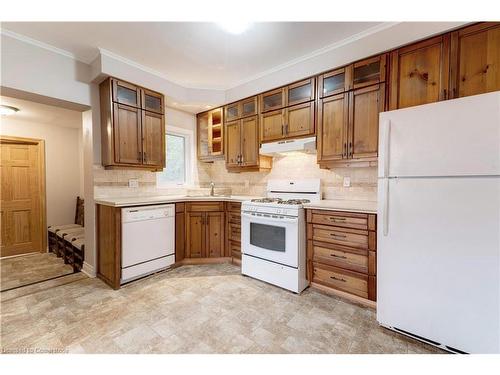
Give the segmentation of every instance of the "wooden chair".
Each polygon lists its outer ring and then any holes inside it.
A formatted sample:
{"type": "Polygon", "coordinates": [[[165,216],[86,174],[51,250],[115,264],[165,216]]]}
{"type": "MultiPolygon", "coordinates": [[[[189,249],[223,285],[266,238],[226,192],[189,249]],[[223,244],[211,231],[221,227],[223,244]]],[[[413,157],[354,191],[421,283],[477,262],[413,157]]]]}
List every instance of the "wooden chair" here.
{"type": "Polygon", "coordinates": [[[83,228],[84,224],[84,199],[77,197],[76,203],[75,218],[74,224],[70,224],[51,226],[48,227],[48,233],[49,251],[53,252],[57,255],[60,256],[58,253],[58,240],[57,233],[62,230],[66,231],[78,228],[83,228]]]}

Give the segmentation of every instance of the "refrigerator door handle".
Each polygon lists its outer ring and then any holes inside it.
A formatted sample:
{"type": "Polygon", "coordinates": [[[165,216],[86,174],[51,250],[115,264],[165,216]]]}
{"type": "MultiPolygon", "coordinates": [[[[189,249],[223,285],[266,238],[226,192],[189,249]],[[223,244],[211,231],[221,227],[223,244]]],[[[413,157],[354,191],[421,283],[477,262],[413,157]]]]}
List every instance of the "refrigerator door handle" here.
{"type": "Polygon", "coordinates": [[[390,154],[389,156],[390,150],[390,139],[391,125],[391,121],[388,119],[384,121],[383,128],[383,159],[381,167],[382,167],[382,171],[381,176],[385,178],[389,176],[389,164],[390,154]]]}
{"type": "Polygon", "coordinates": [[[389,207],[389,186],[390,180],[386,178],[382,180],[383,184],[383,188],[382,205],[383,210],[382,215],[382,227],[383,235],[386,236],[388,235],[388,225],[389,215],[388,211],[389,207]]]}

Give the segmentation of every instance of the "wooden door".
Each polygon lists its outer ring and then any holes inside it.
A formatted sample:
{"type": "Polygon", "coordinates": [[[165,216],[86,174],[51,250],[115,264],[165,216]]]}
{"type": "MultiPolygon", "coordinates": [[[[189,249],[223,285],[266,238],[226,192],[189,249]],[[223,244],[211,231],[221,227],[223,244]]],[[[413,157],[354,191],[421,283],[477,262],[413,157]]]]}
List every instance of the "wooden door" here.
{"type": "Polygon", "coordinates": [[[285,136],[288,138],[299,137],[314,134],[314,102],[309,102],[286,108],[285,132],[285,136]]]}
{"type": "Polygon", "coordinates": [[[141,124],[141,110],[136,108],[114,103],[114,122],[113,126],[114,136],[114,142],[115,162],[119,164],[125,164],[142,165],[142,147],[141,124]]]}
{"type": "Polygon", "coordinates": [[[353,88],[356,89],[364,87],[383,82],[386,80],[386,64],[387,54],[383,54],[378,56],[373,57],[354,63],[352,70],[353,88]]]}
{"type": "Polygon", "coordinates": [[[267,142],[284,138],[284,132],[285,110],[277,110],[275,111],[268,112],[261,114],[261,142],[267,142]]]}
{"type": "Polygon", "coordinates": [[[43,145],[40,141],[25,143],[21,141],[12,141],[2,136],[0,146],[0,153],[1,157],[0,170],[1,187],[0,192],[0,225],[1,229],[0,242],[0,257],[17,255],[34,252],[45,252],[45,240],[43,227],[45,226],[45,201],[43,155],[43,145]]]}
{"type": "Polygon", "coordinates": [[[258,166],[259,160],[259,150],[258,127],[258,116],[253,116],[241,120],[241,158],[240,160],[243,166],[258,166]]]}
{"type": "Polygon", "coordinates": [[[318,134],[317,138],[318,142],[318,162],[340,160],[347,157],[348,111],[348,93],[337,95],[325,98],[319,101],[318,116],[318,134]]]}
{"type": "Polygon", "coordinates": [[[116,103],[127,105],[139,108],[141,107],[141,91],[139,87],[130,83],[122,81],[116,79],[112,79],[112,85],[113,101],[116,103]]]}
{"type": "Polygon", "coordinates": [[[485,93],[500,90],[500,22],[485,22],[468,27],[452,33],[451,40],[451,49],[452,53],[451,64],[451,81],[450,85],[452,92],[452,97],[461,97],[485,93]]]}
{"type": "Polygon", "coordinates": [[[245,117],[254,116],[258,114],[258,98],[259,97],[255,96],[250,98],[242,100],[240,103],[241,103],[241,117],[245,117]]]}
{"type": "Polygon", "coordinates": [[[199,160],[205,160],[210,157],[209,132],[209,112],[205,112],[197,115],[197,150],[199,160]]]}
{"type": "Polygon", "coordinates": [[[143,155],[143,165],[158,166],[158,168],[165,168],[165,161],[166,157],[164,153],[165,147],[165,136],[164,115],[146,111],[142,111],[142,135],[143,139],[142,143],[143,155]]]}
{"type": "Polygon", "coordinates": [[[186,258],[198,258],[205,257],[205,227],[204,223],[205,217],[205,212],[187,212],[186,217],[186,258]]]}
{"type": "Polygon", "coordinates": [[[207,257],[222,257],[224,254],[224,212],[205,212],[205,230],[206,236],[205,249],[205,253],[207,257]]]}
{"type": "Polygon", "coordinates": [[[396,50],[391,53],[391,78],[390,101],[390,109],[395,109],[413,106],[435,102],[446,99],[448,95],[449,61],[449,34],[446,34],[396,50]]]}
{"type": "Polygon", "coordinates": [[[239,166],[241,150],[241,124],[240,119],[236,121],[228,122],[225,124],[226,130],[226,163],[227,167],[235,167],[239,166]]]}
{"type": "Polygon", "coordinates": [[[352,91],[350,92],[349,113],[349,133],[348,158],[364,158],[377,157],[378,153],[378,145],[379,113],[384,110],[385,102],[385,84],[379,84],[352,91]]]}
{"type": "Polygon", "coordinates": [[[239,119],[241,116],[241,103],[239,102],[235,102],[237,103],[232,103],[225,106],[224,109],[224,116],[226,121],[233,121],[239,119]]]}

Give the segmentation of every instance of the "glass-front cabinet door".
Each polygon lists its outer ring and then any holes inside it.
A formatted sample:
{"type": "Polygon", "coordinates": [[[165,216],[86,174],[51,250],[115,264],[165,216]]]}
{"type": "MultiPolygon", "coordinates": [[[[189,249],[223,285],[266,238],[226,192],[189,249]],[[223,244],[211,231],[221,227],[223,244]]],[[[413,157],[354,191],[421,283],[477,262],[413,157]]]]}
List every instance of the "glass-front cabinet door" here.
{"type": "Polygon", "coordinates": [[[242,100],[241,103],[241,117],[245,117],[258,115],[257,114],[257,97],[255,96],[250,98],[242,100]]]}
{"type": "Polygon", "coordinates": [[[315,79],[311,78],[291,85],[287,86],[287,105],[289,106],[306,102],[314,100],[315,94],[314,96],[315,90],[314,85],[315,79]]]}
{"type": "Polygon", "coordinates": [[[209,112],[205,112],[198,115],[197,119],[198,135],[198,159],[202,160],[206,159],[210,157],[209,140],[209,135],[208,131],[209,127],[209,112]]]}
{"type": "Polygon", "coordinates": [[[355,89],[379,83],[385,81],[386,69],[386,54],[381,55],[361,61],[353,64],[353,88],[355,89]]]}
{"type": "Polygon", "coordinates": [[[164,108],[163,97],[161,94],[148,90],[142,89],[142,108],[148,111],[159,113],[164,113],[164,108]]]}
{"type": "Polygon", "coordinates": [[[346,66],[348,67],[341,68],[328,73],[322,74],[319,78],[319,95],[321,98],[341,93],[347,91],[351,88],[351,72],[352,70],[350,66],[346,66]]]}
{"type": "Polygon", "coordinates": [[[285,88],[278,88],[280,89],[273,90],[260,95],[260,103],[262,112],[266,112],[278,109],[285,107],[286,104],[285,88]]]}
{"type": "Polygon", "coordinates": [[[235,102],[237,103],[228,104],[225,108],[225,120],[227,121],[231,121],[239,119],[241,116],[240,102],[235,102]]]}
{"type": "Polygon", "coordinates": [[[136,86],[129,83],[114,79],[112,80],[113,96],[113,100],[114,102],[139,108],[140,108],[141,104],[141,99],[140,88],[136,86]]]}

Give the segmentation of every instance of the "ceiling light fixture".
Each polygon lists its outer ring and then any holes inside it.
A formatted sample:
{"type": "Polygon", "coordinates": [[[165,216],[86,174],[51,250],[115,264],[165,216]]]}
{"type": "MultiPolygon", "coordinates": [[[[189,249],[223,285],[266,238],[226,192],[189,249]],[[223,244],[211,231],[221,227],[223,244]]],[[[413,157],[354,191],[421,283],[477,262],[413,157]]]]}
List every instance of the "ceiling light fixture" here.
{"type": "Polygon", "coordinates": [[[229,21],[225,21],[217,22],[217,24],[220,28],[229,33],[237,35],[243,33],[251,26],[250,22],[241,21],[237,20],[227,20],[229,21]]]}
{"type": "Polygon", "coordinates": [[[0,105],[0,115],[2,116],[6,116],[11,115],[19,111],[19,109],[15,107],[6,105],[0,105]]]}

